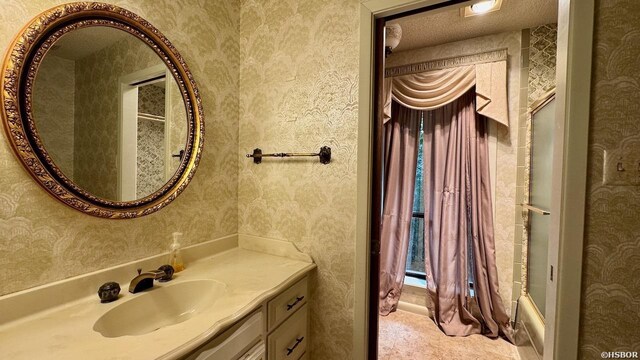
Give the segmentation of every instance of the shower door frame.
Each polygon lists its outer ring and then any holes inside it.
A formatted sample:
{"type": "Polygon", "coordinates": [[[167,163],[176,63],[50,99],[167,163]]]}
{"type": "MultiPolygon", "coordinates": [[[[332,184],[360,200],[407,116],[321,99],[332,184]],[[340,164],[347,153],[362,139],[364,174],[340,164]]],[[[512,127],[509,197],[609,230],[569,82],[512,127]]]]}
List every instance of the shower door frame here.
{"type": "MultiPolygon", "coordinates": [[[[574,256],[583,252],[584,216],[586,185],[587,155],[594,16],[595,0],[558,0],[558,35],[556,115],[557,122],[554,137],[554,169],[562,169],[553,173],[551,220],[548,257],[548,263],[556,269],[553,282],[547,277],[547,321],[545,327],[545,359],[575,359],[578,355],[578,345],[582,267],[582,256],[574,256]]],[[[360,52],[357,196],[355,299],[354,304],[354,359],[377,358],[378,299],[381,197],[381,144],[382,126],[376,121],[377,105],[381,90],[384,63],[375,59],[383,58],[384,48],[382,31],[385,21],[419,12],[438,9],[452,5],[462,6],[472,4],[476,1],[415,0],[363,0],[360,5],[360,52]]]]}
{"type": "MultiPolygon", "coordinates": [[[[530,294],[530,282],[531,266],[529,257],[531,256],[531,245],[532,219],[531,212],[537,213],[543,216],[550,216],[551,212],[537,207],[532,203],[531,198],[533,183],[533,174],[535,169],[533,165],[534,161],[534,144],[535,114],[537,113],[556,99],[556,87],[548,91],[539,99],[534,102],[530,107],[531,108],[528,112],[530,130],[527,135],[528,137],[529,157],[528,175],[528,184],[525,188],[527,202],[522,204],[522,211],[529,213],[526,217],[526,222],[523,224],[526,230],[527,257],[522,257],[523,264],[525,269],[526,280],[523,284],[525,295],[529,297],[543,323],[545,322],[544,312],[540,311],[539,305],[535,302],[530,294]]],[[[549,273],[549,277],[553,276],[549,273]]]]}

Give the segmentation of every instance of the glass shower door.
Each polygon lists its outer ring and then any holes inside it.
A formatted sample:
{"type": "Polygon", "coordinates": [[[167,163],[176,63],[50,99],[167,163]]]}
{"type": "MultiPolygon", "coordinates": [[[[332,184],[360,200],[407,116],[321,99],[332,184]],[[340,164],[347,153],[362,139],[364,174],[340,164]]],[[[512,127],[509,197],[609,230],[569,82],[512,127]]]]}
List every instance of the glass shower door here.
{"type": "Polygon", "coordinates": [[[547,97],[532,111],[531,120],[531,146],[529,196],[529,204],[523,204],[524,209],[528,211],[528,231],[527,276],[527,290],[533,302],[544,319],[545,313],[546,285],[548,262],[548,240],[550,217],[552,168],[553,158],[553,132],[555,113],[555,97],[552,95],[547,97]]]}

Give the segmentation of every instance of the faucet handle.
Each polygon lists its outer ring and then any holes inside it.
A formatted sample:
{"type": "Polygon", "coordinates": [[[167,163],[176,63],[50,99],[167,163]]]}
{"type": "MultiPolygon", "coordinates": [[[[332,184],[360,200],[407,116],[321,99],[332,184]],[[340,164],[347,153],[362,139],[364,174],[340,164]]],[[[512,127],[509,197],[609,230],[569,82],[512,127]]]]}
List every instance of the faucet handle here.
{"type": "Polygon", "coordinates": [[[121,290],[120,285],[116,282],[107,282],[101,286],[98,290],[98,295],[101,299],[101,303],[107,303],[118,299],[118,296],[121,290]]]}
{"type": "Polygon", "coordinates": [[[170,265],[161,265],[158,270],[160,270],[164,272],[164,274],[160,277],[159,281],[163,282],[170,281],[172,278],[175,271],[173,267],[170,265]]]}

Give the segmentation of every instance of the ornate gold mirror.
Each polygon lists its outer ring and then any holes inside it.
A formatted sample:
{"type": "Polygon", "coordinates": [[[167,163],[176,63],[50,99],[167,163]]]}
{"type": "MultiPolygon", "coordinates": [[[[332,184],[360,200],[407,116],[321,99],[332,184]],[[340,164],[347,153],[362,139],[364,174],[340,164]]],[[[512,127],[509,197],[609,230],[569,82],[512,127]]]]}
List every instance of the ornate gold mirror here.
{"type": "Polygon", "coordinates": [[[150,214],[164,207],[183,191],[193,176],[199,161],[203,141],[204,125],[202,106],[195,82],[183,59],[167,38],[148,22],[130,11],[105,3],[82,2],[62,5],[42,13],[23,28],[10,47],[4,61],[1,83],[2,114],[5,131],[15,153],[32,177],[53,196],[67,205],[90,215],[108,218],[131,218],[150,214]]]}

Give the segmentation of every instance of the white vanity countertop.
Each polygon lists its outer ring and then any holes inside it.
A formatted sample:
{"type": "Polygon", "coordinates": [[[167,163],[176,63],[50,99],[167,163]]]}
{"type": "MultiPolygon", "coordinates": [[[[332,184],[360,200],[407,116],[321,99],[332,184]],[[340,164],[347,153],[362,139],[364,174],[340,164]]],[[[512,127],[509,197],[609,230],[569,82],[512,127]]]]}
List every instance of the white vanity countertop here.
{"type": "Polygon", "coordinates": [[[28,359],[83,359],[175,359],[188,353],[211,338],[221,330],[249,313],[266,300],[284,289],[313,269],[316,265],[301,258],[279,256],[239,247],[188,264],[185,270],[175,275],[172,281],[164,283],[154,282],[154,288],[171,285],[185,280],[212,279],[225,284],[226,290],[213,306],[185,322],[161,328],[153,332],[142,335],[107,338],[92,329],[96,320],[110,309],[144,293],[153,294],[153,288],[142,293],[132,295],[128,291],[128,284],[123,285],[119,300],[105,304],[101,304],[96,294],[0,326],[0,357],[13,360],[28,359]]]}

